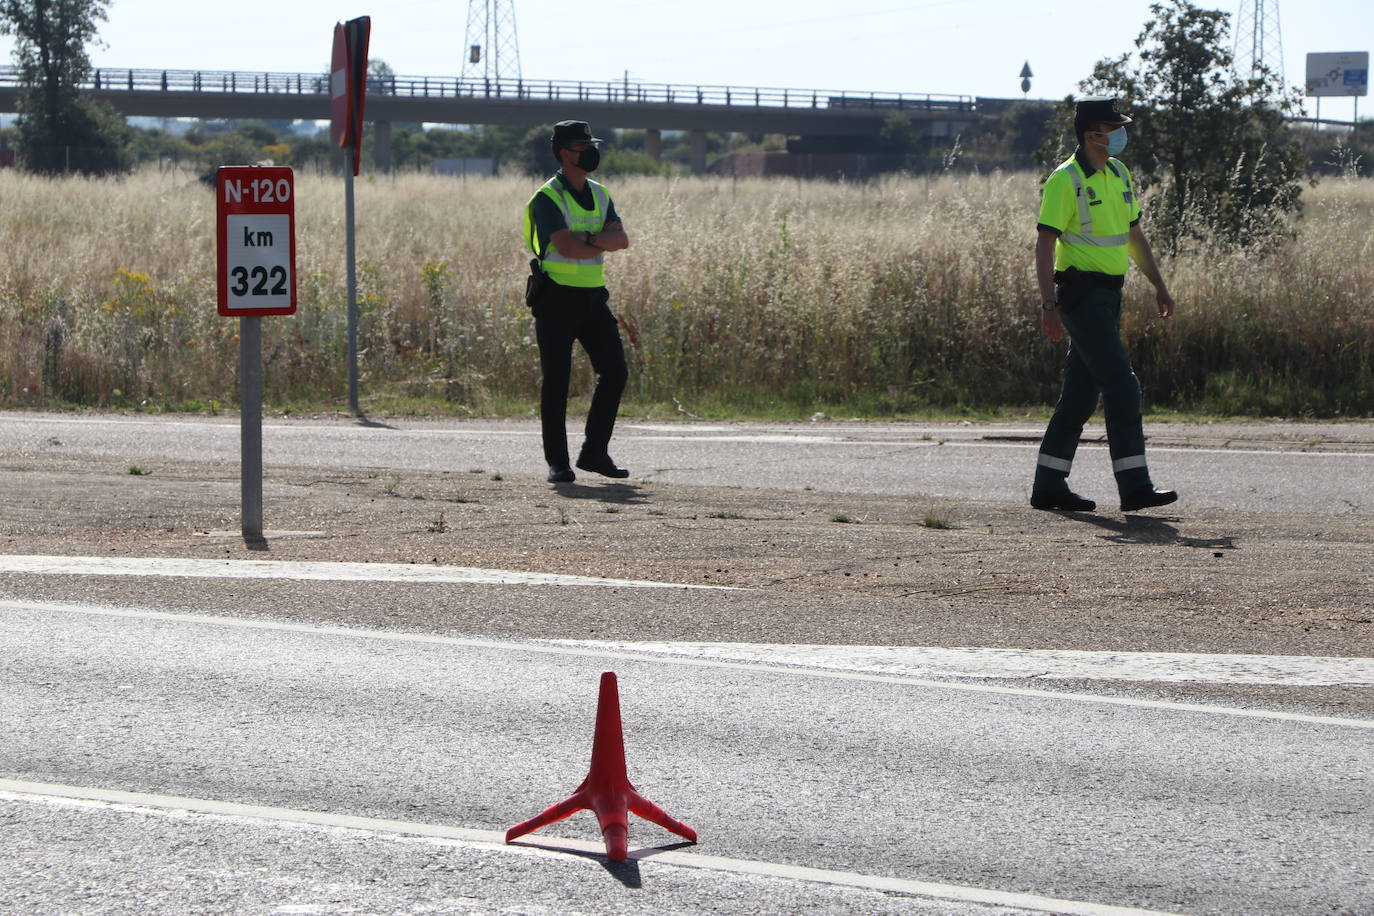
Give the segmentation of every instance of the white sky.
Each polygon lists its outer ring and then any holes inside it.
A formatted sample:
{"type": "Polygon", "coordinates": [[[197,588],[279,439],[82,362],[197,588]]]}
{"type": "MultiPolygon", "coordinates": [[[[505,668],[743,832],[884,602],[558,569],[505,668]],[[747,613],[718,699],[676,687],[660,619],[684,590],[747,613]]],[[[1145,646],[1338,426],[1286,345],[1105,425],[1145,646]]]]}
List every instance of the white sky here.
{"type": "MultiPolygon", "coordinates": [[[[1099,59],[1127,52],[1149,16],[1149,0],[1037,3],[1032,0],[908,0],[843,0],[823,3],[812,0],[596,0],[592,2],[514,0],[524,77],[601,81],[628,77],[633,81],[799,88],[894,91],[1018,97],[1021,65],[1028,60],[1034,73],[1030,97],[1063,98],[1099,59]]],[[[93,60],[97,66],[167,69],[224,69],[316,72],[327,69],[334,21],[366,14],[373,18],[372,52],[402,75],[453,76],[461,72],[469,0],[396,0],[373,7],[312,0],[233,0],[217,4],[187,0],[113,0],[93,60]]],[[[1290,83],[1303,83],[1306,52],[1370,50],[1374,43],[1374,3],[1369,0],[1291,0],[1281,5],[1285,73],[1290,83]]],[[[1324,99],[1323,117],[1350,117],[1351,99],[1324,99]]],[[[1236,14],[1240,0],[1200,4],[1236,14]]],[[[13,39],[0,38],[0,51],[8,61],[13,39]]]]}

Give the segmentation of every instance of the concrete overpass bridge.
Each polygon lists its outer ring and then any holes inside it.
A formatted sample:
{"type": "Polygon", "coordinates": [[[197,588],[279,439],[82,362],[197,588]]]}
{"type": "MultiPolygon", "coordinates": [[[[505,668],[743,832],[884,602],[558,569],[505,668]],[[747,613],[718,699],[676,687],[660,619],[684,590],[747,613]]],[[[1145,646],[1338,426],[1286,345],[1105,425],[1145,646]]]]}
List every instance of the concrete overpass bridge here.
{"type": "MultiPolygon", "coordinates": [[[[376,164],[383,169],[390,166],[390,132],[392,123],[468,124],[530,126],[577,116],[600,128],[645,128],[647,153],[658,159],[663,129],[688,132],[693,171],[705,171],[705,132],[773,133],[806,138],[874,138],[888,115],[898,111],[927,133],[942,135],[954,132],[953,125],[977,118],[977,101],[971,96],[704,85],[509,79],[495,80],[436,77],[369,77],[365,116],[373,125],[376,164]]],[[[123,115],[169,118],[328,120],[330,116],[329,77],[323,73],[301,73],[135,69],[100,69],[81,87],[88,96],[108,102],[123,115]]],[[[0,67],[0,112],[16,112],[21,85],[17,67],[0,67]]]]}

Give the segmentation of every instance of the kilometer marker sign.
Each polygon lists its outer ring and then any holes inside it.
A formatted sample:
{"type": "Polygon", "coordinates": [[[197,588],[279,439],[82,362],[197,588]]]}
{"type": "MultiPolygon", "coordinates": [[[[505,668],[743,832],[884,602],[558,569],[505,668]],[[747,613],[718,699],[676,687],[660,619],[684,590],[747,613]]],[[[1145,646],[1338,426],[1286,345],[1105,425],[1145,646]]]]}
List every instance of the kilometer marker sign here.
{"type": "Polygon", "coordinates": [[[225,316],[294,315],[297,305],[294,180],[291,168],[228,166],[217,169],[216,181],[218,313],[225,316]]]}

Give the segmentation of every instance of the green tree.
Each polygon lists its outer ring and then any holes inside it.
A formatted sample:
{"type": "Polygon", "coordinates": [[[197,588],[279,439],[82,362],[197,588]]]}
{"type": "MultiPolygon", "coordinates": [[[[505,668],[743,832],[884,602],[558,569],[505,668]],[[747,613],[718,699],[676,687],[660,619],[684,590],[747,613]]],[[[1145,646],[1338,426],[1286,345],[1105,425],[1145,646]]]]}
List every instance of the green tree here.
{"type": "Polygon", "coordinates": [[[311,136],[297,136],[292,139],[292,165],[298,169],[310,164],[318,170],[327,170],[330,166],[331,158],[335,149],[330,139],[330,133],[327,128],[311,136]]]}
{"type": "Polygon", "coordinates": [[[260,147],[278,143],[280,139],[280,132],[261,121],[253,120],[240,121],[235,132],[260,147]]]}
{"type": "Polygon", "coordinates": [[[530,175],[551,174],[559,167],[551,150],[552,125],[541,125],[529,129],[524,135],[515,152],[506,160],[510,167],[517,171],[530,175]]]}
{"type": "Polygon", "coordinates": [[[391,65],[381,58],[370,58],[368,62],[367,77],[367,93],[372,94],[390,95],[395,93],[395,70],[391,65]]]}
{"type": "Polygon", "coordinates": [[[644,175],[661,176],[670,173],[668,167],[656,161],[645,152],[615,148],[609,148],[604,151],[601,163],[595,176],[597,179],[630,175],[644,175]]]}
{"type": "Polygon", "coordinates": [[[216,171],[220,166],[231,165],[239,166],[252,164],[263,158],[262,147],[243,135],[236,133],[226,133],[218,136],[197,150],[197,157],[202,168],[199,178],[210,186],[214,184],[216,171]]]}
{"type": "Polygon", "coordinates": [[[877,146],[879,152],[889,155],[913,156],[924,153],[929,144],[925,142],[920,131],[909,117],[901,112],[893,111],[885,117],[879,132],[877,146]]]}
{"type": "Polygon", "coordinates": [[[131,132],[110,106],[82,98],[79,87],[88,78],[91,68],[85,45],[97,37],[97,22],[105,20],[108,0],[0,0],[0,33],[16,38],[14,53],[24,87],[20,100],[19,145],[27,168],[47,174],[72,170],[90,174],[119,170],[131,132]]]}
{"type": "Polygon", "coordinates": [[[1267,71],[1247,79],[1233,73],[1228,13],[1198,8],[1186,0],[1152,3],[1152,17],[1135,42],[1137,61],[1129,55],[1097,62],[1092,77],[1080,86],[1089,93],[1117,96],[1131,115],[1129,163],[1140,184],[1154,189],[1151,201],[1151,232],[1170,250],[1187,238],[1209,238],[1236,244],[1261,243],[1285,232],[1289,215],[1298,211],[1307,160],[1284,118],[1301,110],[1301,96],[1267,71]]]}

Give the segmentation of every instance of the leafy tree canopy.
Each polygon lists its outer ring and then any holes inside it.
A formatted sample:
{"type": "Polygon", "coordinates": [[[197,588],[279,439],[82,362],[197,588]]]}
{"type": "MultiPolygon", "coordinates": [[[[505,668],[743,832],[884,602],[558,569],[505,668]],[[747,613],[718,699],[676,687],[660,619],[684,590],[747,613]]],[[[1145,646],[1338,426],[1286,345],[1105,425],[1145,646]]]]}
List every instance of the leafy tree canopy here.
{"type": "Polygon", "coordinates": [[[92,174],[119,169],[129,134],[127,127],[109,106],[81,98],[79,87],[89,76],[91,66],[85,47],[98,36],[97,23],[105,19],[109,0],[0,0],[0,34],[12,35],[16,39],[14,55],[26,88],[20,100],[19,145],[28,169],[44,172],[75,170],[92,174]]]}
{"type": "MultiPolygon", "coordinates": [[[[1301,111],[1301,94],[1267,71],[1244,77],[1235,73],[1229,46],[1229,14],[1200,8],[1185,0],[1152,3],[1152,17],[1136,40],[1136,53],[1097,62],[1092,76],[1079,85],[1086,94],[1115,96],[1134,121],[1125,158],[1140,186],[1153,189],[1149,216],[1151,233],[1169,250],[1187,239],[1209,239],[1232,244],[1261,244],[1285,233],[1289,215],[1298,212],[1307,160],[1284,119],[1301,111]]],[[[1072,137],[1072,99],[1062,104],[1057,125],[1062,143],[1072,137]]],[[[1060,159],[1072,148],[1060,146],[1060,159]]]]}

